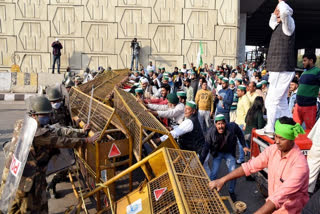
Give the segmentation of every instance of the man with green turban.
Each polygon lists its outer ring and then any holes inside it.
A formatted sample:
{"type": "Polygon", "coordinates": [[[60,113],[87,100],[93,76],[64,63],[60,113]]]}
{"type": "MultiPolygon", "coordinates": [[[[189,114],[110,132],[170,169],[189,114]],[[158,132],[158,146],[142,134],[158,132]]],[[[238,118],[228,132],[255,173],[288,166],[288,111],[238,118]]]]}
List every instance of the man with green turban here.
{"type": "Polygon", "coordinates": [[[255,213],[301,213],[303,207],[305,206],[309,199],[308,192],[309,170],[306,159],[299,148],[294,141],[297,136],[304,133],[303,128],[291,118],[283,117],[275,122],[275,142],[256,157],[241,165],[241,166],[225,176],[219,179],[210,182],[208,186],[212,189],[216,188],[219,192],[225,183],[224,182],[244,176],[248,176],[264,169],[264,168],[268,168],[268,193],[269,197],[266,199],[266,203],[255,213]]]}
{"type": "MultiPolygon", "coordinates": [[[[201,126],[200,125],[198,118],[197,110],[197,106],[195,102],[193,101],[187,101],[185,106],[184,113],[184,119],[182,123],[178,126],[173,127],[173,128],[170,132],[172,136],[176,139],[179,144],[180,148],[184,150],[194,151],[199,154],[200,154],[203,145],[205,141],[201,126]]],[[[166,135],[164,135],[159,138],[155,139],[156,144],[157,143],[164,142],[169,137],[166,135]]]]}
{"type": "Polygon", "coordinates": [[[168,105],[166,105],[148,104],[147,106],[150,110],[150,111],[153,115],[158,116],[162,118],[166,118],[170,119],[170,126],[176,125],[182,123],[184,118],[184,109],[185,107],[183,103],[179,102],[179,100],[178,96],[174,93],[171,93],[167,95],[168,103],[168,105]]]}

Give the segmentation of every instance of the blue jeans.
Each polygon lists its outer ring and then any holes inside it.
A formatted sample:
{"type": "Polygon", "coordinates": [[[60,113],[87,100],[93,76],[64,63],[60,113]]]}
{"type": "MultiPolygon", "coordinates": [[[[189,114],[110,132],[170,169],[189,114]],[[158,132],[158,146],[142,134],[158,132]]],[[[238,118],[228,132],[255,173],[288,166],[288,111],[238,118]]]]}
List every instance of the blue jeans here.
{"type": "MultiPolygon", "coordinates": [[[[245,160],[245,152],[244,154],[243,148],[239,140],[237,142],[239,149],[239,157],[238,162],[244,162],[245,160]]],[[[244,132],[243,129],[244,125],[239,125],[239,126],[242,131],[244,136],[244,132]]]]}
{"type": "MultiPolygon", "coordinates": [[[[213,158],[211,170],[210,177],[211,180],[215,180],[217,179],[217,175],[220,167],[221,161],[223,159],[225,159],[228,169],[229,173],[235,170],[236,165],[236,161],[234,156],[230,153],[223,153],[219,152],[216,157],[213,158]]],[[[229,182],[229,191],[230,193],[234,193],[236,183],[236,179],[234,179],[229,182]]]]}
{"type": "Polygon", "coordinates": [[[57,71],[60,75],[60,56],[57,56],[53,55],[53,62],[52,69],[52,73],[54,73],[55,67],[56,62],[57,64],[57,71]]]}
{"type": "Polygon", "coordinates": [[[136,70],[138,70],[139,59],[139,55],[132,55],[131,66],[131,70],[133,69],[134,63],[134,59],[136,62],[136,70]]]}
{"type": "Polygon", "coordinates": [[[211,172],[211,168],[213,164],[212,163],[213,158],[212,157],[211,153],[209,152],[203,164],[203,168],[204,168],[208,176],[210,176],[211,172]]]}

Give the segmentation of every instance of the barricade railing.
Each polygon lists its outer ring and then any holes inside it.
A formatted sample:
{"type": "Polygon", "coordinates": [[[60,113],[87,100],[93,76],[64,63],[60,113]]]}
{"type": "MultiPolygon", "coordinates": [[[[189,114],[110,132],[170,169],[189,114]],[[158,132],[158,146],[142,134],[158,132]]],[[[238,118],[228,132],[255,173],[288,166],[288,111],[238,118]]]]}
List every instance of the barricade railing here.
{"type": "Polygon", "coordinates": [[[109,100],[112,98],[113,90],[116,85],[120,85],[121,83],[126,81],[129,73],[129,69],[119,69],[117,70],[109,71],[99,75],[95,78],[87,83],[83,84],[78,87],[81,91],[89,95],[91,94],[91,90],[93,86],[94,88],[94,92],[93,96],[97,99],[101,101],[110,105],[109,100]]]}
{"type": "Polygon", "coordinates": [[[114,98],[114,104],[115,110],[117,114],[125,122],[128,129],[133,139],[133,152],[137,160],[140,161],[145,155],[142,150],[144,144],[148,144],[148,147],[153,151],[159,148],[164,147],[179,148],[178,144],[174,139],[169,131],[165,127],[156,117],[146,110],[146,109],[143,105],[136,101],[136,98],[132,94],[125,91],[121,89],[115,89],[114,98]],[[168,139],[164,142],[158,145],[151,139],[156,135],[168,135],[168,139]]]}
{"type": "MultiPolygon", "coordinates": [[[[147,179],[136,189],[124,197],[112,203],[102,211],[105,213],[126,213],[136,211],[143,214],[167,213],[174,214],[178,213],[199,214],[215,213],[217,214],[230,213],[223,201],[225,197],[221,197],[216,190],[210,190],[208,186],[209,179],[195,152],[181,150],[168,148],[161,148],[112,178],[102,184],[96,189],[84,196],[84,200],[100,191],[104,190],[115,182],[128,174],[148,164],[154,176],[152,179],[147,179]]],[[[80,214],[83,201],[79,200],[78,204],[73,211],[80,214]]]]}
{"type": "MultiPolygon", "coordinates": [[[[91,97],[76,88],[72,88],[70,92],[70,107],[72,118],[81,127],[85,126],[89,122],[91,130],[88,136],[92,136],[96,133],[100,133],[99,139],[93,144],[86,144],[76,150],[75,152],[82,177],[88,188],[92,190],[96,188],[96,184],[103,182],[113,177],[116,173],[116,168],[125,165],[132,166],[132,139],[125,125],[119,117],[115,114],[115,110],[109,106],[93,98],[91,102],[91,115],[88,119],[91,97]]],[[[101,195],[99,191],[95,197],[97,204],[97,210],[101,210],[101,195]]],[[[115,195],[115,187],[110,185],[109,189],[112,197],[115,195]]],[[[132,179],[129,175],[129,184],[131,190],[132,179]]],[[[106,201],[105,203],[110,203],[106,201]]]]}

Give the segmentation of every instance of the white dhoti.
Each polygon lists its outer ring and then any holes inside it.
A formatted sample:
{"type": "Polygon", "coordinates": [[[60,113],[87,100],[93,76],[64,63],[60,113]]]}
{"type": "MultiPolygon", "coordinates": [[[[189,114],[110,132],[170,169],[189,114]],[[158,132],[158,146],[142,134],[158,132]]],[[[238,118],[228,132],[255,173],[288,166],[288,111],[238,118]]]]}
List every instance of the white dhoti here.
{"type": "Polygon", "coordinates": [[[307,160],[309,168],[309,183],[308,192],[313,193],[317,182],[319,173],[320,171],[320,120],[318,120],[311,131],[310,132],[308,136],[312,141],[313,144],[308,154],[307,160]]]}
{"type": "Polygon", "coordinates": [[[313,145],[308,153],[307,162],[308,162],[309,170],[309,183],[308,192],[313,193],[315,188],[320,170],[320,146],[313,145]]]}
{"type": "Polygon", "coordinates": [[[265,106],[267,110],[267,124],[265,128],[266,133],[267,132],[274,132],[274,126],[276,119],[277,119],[284,116],[291,117],[292,117],[292,113],[289,111],[287,98],[288,96],[290,82],[291,82],[295,75],[295,72],[292,72],[284,71],[282,72],[269,72],[269,83],[268,93],[265,102],[265,106]]]}

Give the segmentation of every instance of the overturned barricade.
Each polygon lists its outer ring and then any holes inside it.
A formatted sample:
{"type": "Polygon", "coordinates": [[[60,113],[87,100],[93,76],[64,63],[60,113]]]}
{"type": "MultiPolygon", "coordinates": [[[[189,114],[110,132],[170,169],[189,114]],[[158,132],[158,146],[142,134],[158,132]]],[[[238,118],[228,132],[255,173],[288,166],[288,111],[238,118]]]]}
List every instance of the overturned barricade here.
{"type": "MultiPolygon", "coordinates": [[[[168,148],[161,148],[119,174],[110,179],[91,192],[84,196],[85,199],[110,186],[116,181],[142,167],[148,164],[152,172],[153,177],[142,182],[139,187],[124,197],[116,201],[109,199],[110,203],[109,206],[104,208],[103,213],[146,213],[144,214],[168,213],[172,214],[179,213],[201,214],[212,213],[220,214],[229,212],[226,206],[216,190],[211,191],[208,186],[209,179],[198,158],[195,152],[181,150],[168,148]]],[[[73,210],[74,213],[80,213],[83,201],[79,201],[79,203],[73,210]]]]}
{"type": "Polygon", "coordinates": [[[112,96],[113,90],[115,86],[119,86],[126,81],[129,73],[129,69],[118,69],[120,70],[115,70],[104,73],[98,76],[92,80],[86,83],[79,86],[79,89],[86,94],[90,95],[93,86],[94,89],[93,96],[97,99],[109,105],[110,105],[110,101],[112,96]]]}
{"type": "MultiPolygon", "coordinates": [[[[126,127],[120,118],[115,114],[115,110],[109,106],[91,97],[75,88],[70,91],[70,106],[72,119],[82,127],[87,124],[90,124],[91,130],[89,134],[91,136],[96,133],[100,133],[99,139],[93,144],[87,144],[83,146],[76,151],[75,152],[80,170],[83,180],[88,188],[92,190],[95,188],[98,183],[104,182],[114,176],[118,167],[124,166],[131,166],[132,162],[132,142],[131,137],[126,127]]],[[[112,198],[115,194],[115,186],[109,186],[109,188],[104,191],[104,197],[100,192],[96,192],[95,197],[97,210],[100,210],[102,203],[108,204],[105,194],[107,194],[112,198]]],[[[75,191],[76,196],[80,197],[83,192],[78,193],[75,191]]],[[[129,176],[129,183],[131,189],[131,176],[129,176]]],[[[82,184],[81,186],[86,186],[82,184]]]]}
{"type": "Polygon", "coordinates": [[[125,121],[127,127],[133,139],[133,152],[137,160],[139,161],[145,156],[159,148],[164,147],[169,147],[178,149],[179,147],[177,143],[174,139],[171,134],[159,120],[149,112],[146,111],[146,109],[143,105],[136,101],[136,98],[130,93],[124,91],[120,89],[115,89],[114,98],[114,105],[116,112],[123,121],[125,121]],[[158,145],[151,139],[156,135],[168,135],[168,139],[159,145],[158,145]]]}

